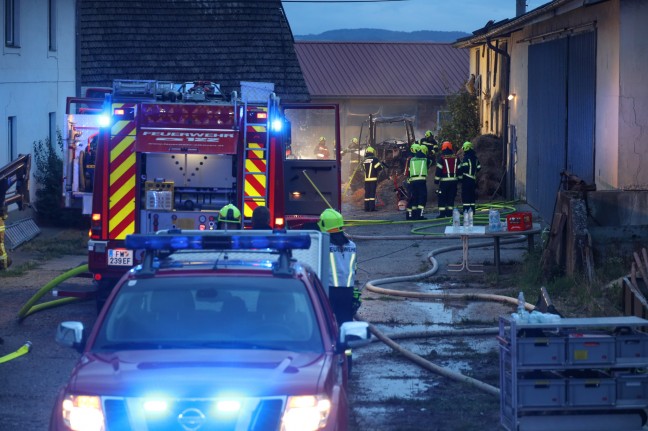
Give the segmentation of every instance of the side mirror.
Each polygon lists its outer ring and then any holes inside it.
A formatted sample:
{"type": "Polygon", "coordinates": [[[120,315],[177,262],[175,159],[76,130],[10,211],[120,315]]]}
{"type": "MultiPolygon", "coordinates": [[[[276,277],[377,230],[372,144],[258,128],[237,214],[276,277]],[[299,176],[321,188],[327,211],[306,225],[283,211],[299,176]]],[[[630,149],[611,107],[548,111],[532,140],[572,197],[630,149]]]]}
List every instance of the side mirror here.
{"type": "Polygon", "coordinates": [[[80,350],[84,342],[83,337],[84,327],[83,323],[75,321],[68,321],[60,323],[57,329],[55,340],[58,344],[67,347],[72,347],[80,350]]]}
{"type": "Polygon", "coordinates": [[[369,330],[369,324],[366,322],[347,322],[343,323],[340,329],[340,337],[339,341],[342,346],[359,347],[370,343],[371,339],[371,334],[369,330]]]}

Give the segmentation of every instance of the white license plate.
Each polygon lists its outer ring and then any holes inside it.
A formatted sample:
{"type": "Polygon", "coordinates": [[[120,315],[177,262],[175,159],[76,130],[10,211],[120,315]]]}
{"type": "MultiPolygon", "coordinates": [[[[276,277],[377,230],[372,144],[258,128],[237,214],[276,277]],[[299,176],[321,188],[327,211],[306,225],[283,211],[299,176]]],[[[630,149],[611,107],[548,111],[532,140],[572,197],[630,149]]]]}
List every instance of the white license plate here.
{"type": "Polygon", "coordinates": [[[133,250],[123,249],[108,249],[108,265],[119,266],[133,266],[133,250]]]}

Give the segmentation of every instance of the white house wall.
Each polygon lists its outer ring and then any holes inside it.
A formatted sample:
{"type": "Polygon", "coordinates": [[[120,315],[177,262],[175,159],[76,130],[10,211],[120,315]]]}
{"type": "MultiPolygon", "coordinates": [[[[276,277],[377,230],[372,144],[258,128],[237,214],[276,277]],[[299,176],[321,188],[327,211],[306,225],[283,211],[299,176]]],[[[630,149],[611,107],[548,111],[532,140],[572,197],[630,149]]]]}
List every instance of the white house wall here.
{"type": "MultiPolygon", "coordinates": [[[[48,0],[16,0],[19,4],[19,48],[6,47],[4,41],[4,1],[0,5],[2,19],[2,42],[0,66],[0,111],[3,115],[0,119],[0,167],[8,163],[11,150],[8,144],[8,117],[15,117],[16,121],[17,154],[33,153],[33,142],[48,138],[50,134],[50,113],[56,113],[56,126],[61,127],[65,114],[65,98],[75,94],[75,0],[55,0],[57,18],[56,29],[57,47],[56,51],[49,51],[48,26],[48,0]]],[[[36,168],[32,162],[32,176],[36,168]]],[[[35,187],[32,187],[32,199],[35,187]]]]}

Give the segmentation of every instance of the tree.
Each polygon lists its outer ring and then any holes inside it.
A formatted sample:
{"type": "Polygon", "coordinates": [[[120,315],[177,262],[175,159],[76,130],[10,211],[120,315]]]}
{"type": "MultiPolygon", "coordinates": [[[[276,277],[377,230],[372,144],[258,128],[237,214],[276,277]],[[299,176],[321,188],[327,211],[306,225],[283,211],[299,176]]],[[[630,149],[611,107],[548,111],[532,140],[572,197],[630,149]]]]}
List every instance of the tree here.
{"type": "Polygon", "coordinates": [[[460,91],[447,97],[447,104],[449,112],[449,119],[442,122],[440,131],[438,137],[438,142],[448,141],[452,142],[456,148],[460,147],[464,142],[472,140],[479,135],[478,99],[475,95],[471,94],[463,87],[460,91]]]}

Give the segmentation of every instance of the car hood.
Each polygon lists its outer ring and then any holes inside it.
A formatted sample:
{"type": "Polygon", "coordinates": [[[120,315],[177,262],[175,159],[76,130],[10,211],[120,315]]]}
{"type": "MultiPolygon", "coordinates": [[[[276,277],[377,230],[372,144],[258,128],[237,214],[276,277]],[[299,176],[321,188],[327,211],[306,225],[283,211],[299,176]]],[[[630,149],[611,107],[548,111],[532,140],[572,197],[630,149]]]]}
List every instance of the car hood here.
{"type": "Polygon", "coordinates": [[[322,393],[323,375],[330,371],[332,358],[330,354],[267,350],[157,350],[153,351],[135,350],[116,352],[105,354],[90,353],[83,355],[74,371],[67,388],[71,393],[137,397],[153,394],[173,394],[177,397],[213,397],[221,393],[242,393],[248,396],[270,396],[300,393],[322,393]]]}

